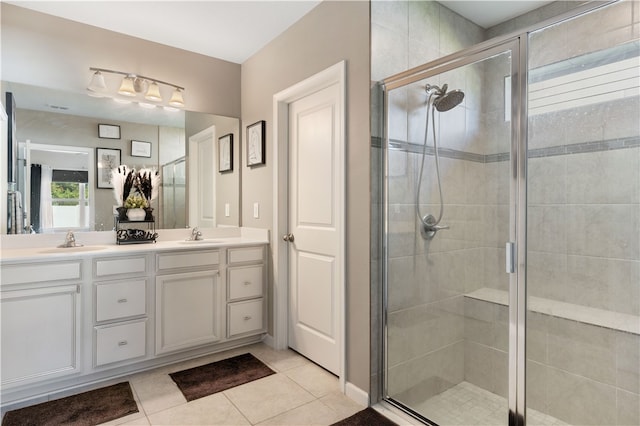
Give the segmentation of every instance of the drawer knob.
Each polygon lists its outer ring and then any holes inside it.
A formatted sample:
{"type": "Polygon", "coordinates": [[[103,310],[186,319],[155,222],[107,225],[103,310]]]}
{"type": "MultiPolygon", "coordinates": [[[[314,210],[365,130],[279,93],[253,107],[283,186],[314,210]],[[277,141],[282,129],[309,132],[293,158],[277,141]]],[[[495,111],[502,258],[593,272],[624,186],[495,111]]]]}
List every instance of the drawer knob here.
{"type": "Polygon", "coordinates": [[[118,346],[125,346],[129,343],[125,340],[121,341],[119,341],[118,344],[118,346]]]}
{"type": "Polygon", "coordinates": [[[250,316],[245,316],[244,319],[246,321],[250,320],[253,318],[250,316]]]}
{"type": "Polygon", "coordinates": [[[125,298],[121,298],[123,299],[118,299],[118,301],[116,302],[121,303],[127,303],[128,300],[125,298]]]}
{"type": "Polygon", "coordinates": [[[249,281],[245,281],[244,284],[246,286],[251,285],[251,282],[249,281]]]}

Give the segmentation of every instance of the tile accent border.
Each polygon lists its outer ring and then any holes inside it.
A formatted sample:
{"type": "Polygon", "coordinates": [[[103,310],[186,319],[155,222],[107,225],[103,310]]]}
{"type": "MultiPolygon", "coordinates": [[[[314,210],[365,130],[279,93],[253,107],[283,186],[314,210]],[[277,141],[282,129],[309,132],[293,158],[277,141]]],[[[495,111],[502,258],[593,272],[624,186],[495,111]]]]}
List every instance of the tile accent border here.
{"type": "MultiPolygon", "coordinates": [[[[542,148],[532,149],[528,151],[528,158],[539,158],[582,153],[607,151],[612,150],[635,148],[640,147],[640,137],[630,137],[628,138],[611,139],[602,141],[593,141],[542,148]]],[[[439,154],[441,157],[482,163],[488,163],[508,161],[510,157],[510,153],[506,152],[486,155],[444,148],[439,148],[439,154]]],[[[421,154],[423,149],[422,144],[416,144],[391,138],[388,149],[421,154]]],[[[371,137],[371,147],[383,148],[383,138],[379,137],[371,137]]],[[[434,148],[428,146],[426,149],[426,155],[434,155],[434,148]]]]}

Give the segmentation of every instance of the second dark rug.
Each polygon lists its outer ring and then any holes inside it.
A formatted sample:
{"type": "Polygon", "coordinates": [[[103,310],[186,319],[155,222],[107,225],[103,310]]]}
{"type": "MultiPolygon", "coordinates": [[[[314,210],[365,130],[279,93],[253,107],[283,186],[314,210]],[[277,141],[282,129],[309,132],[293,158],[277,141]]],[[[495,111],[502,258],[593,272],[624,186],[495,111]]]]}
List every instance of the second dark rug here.
{"type": "Polygon", "coordinates": [[[274,374],[276,373],[251,354],[247,353],[220,361],[196,367],[170,374],[170,376],[177,385],[185,397],[187,401],[191,401],[200,398],[246,383],[274,374]]]}
{"type": "Polygon", "coordinates": [[[137,406],[128,381],[118,384],[51,401],[46,402],[23,408],[10,411],[6,413],[2,421],[2,426],[22,426],[26,425],[53,426],[65,425],[84,426],[94,425],[103,423],[138,412],[137,406]]]}
{"type": "Polygon", "coordinates": [[[398,426],[397,424],[382,415],[373,408],[369,407],[349,417],[331,425],[334,426],[398,426]]]}

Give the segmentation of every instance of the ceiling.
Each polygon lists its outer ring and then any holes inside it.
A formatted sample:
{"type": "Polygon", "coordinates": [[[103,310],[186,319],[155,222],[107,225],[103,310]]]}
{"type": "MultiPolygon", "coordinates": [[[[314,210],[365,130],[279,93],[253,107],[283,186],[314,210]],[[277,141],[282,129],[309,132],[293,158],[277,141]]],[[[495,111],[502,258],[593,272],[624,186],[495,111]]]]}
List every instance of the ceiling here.
{"type": "Polygon", "coordinates": [[[283,32],[317,5],[321,0],[267,1],[236,0],[232,1],[205,0],[196,1],[57,1],[2,0],[7,3],[132,36],[236,63],[242,63],[283,32]]]}
{"type": "Polygon", "coordinates": [[[516,17],[552,2],[553,1],[505,0],[484,1],[474,0],[467,1],[459,0],[441,0],[440,3],[480,26],[486,29],[516,17]]]}
{"type": "MultiPolygon", "coordinates": [[[[168,0],[152,1],[147,0],[129,1],[57,1],[2,0],[8,3],[56,16],[174,47],[241,64],[297,21],[317,5],[322,0],[228,0],[172,1],[168,0]]],[[[442,4],[482,27],[487,28],[541,6],[551,1],[501,0],[495,1],[476,1],[442,0],[442,4]]]]}

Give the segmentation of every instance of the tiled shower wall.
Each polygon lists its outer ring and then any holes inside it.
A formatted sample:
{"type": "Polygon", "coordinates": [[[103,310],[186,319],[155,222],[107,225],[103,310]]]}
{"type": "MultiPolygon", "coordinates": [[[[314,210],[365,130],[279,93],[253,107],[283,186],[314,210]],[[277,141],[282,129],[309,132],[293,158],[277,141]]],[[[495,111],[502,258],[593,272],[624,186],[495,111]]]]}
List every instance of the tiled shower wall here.
{"type": "MultiPolygon", "coordinates": [[[[470,154],[441,159],[446,206],[444,223],[452,226],[429,243],[420,238],[413,206],[415,179],[421,155],[419,147],[424,133],[424,106],[419,106],[427,97],[417,89],[402,89],[391,104],[390,121],[397,149],[389,149],[389,281],[394,286],[389,299],[390,363],[389,392],[407,402],[436,394],[464,379],[506,397],[507,347],[507,309],[503,306],[461,296],[482,286],[507,290],[502,244],[507,240],[509,167],[501,155],[509,149],[494,144],[508,128],[501,115],[503,91],[477,79],[491,74],[498,61],[485,64],[485,70],[468,70],[465,76],[449,75],[431,83],[461,87],[468,93],[464,106],[442,114],[441,128],[451,129],[440,134],[441,146],[470,154]],[[472,103],[480,95],[483,105],[472,103]],[[466,130],[464,139],[454,133],[466,130]]],[[[537,116],[530,118],[529,203],[529,228],[528,287],[530,295],[639,316],[640,291],[640,154],[638,120],[640,109],[637,98],[537,116]]],[[[575,424],[640,424],[640,336],[530,312],[528,328],[528,405],[575,424]]],[[[457,50],[481,40],[482,30],[434,2],[372,2],[372,78],[378,80],[448,53],[447,46],[457,46],[457,50]],[[428,22],[418,32],[416,16],[428,22]],[[455,43],[448,40],[453,34],[462,35],[455,43]]],[[[588,51],[586,47],[600,49],[612,40],[617,43],[638,33],[638,2],[611,7],[606,16],[615,26],[608,40],[590,39],[589,32],[553,28],[532,47],[532,63],[540,65],[588,51]]],[[[498,35],[566,11],[571,2],[557,2],[485,32],[487,36],[498,35]]],[[[424,183],[422,213],[438,213],[432,156],[427,156],[424,183]]],[[[372,158],[380,159],[380,123],[373,121],[372,158]]],[[[602,17],[586,16],[578,29],[602,23],[602,17]]],[[[374,215],[382,205],[377,185],[372,196],[374,215]]]]}
{"type": "MultiPolygon", "coordinates": [[[[478,252],[477,247],[465,247],[463,228],[454,226],[446,239],[435,239],[431,247],[417,234],[414,207],[415,180],[420,158],[419,148],[424,136],[425,105],[426,97],[424,90],[400,89],[392,103],[392,138],[401,144],[400,150],[389,150],[390,185],[389,198],[389,255],[388,272],[389,280],[402,287],[390,294],[389,309],[390,338],[395,342],[387,360],[393,371],[390,375],[389,392],[394,395],[418,388],[424,393],[435,394],[462,380],[464,371],[463,315],[464,269],[453,266],[464,264],[478,252]],[[446,283],[440,288],[415,285],[419,282],[426,282],[426,273],[443,277],[452,274],[460,279],[440,279],[432,281],[446,283]]],[[[436,2],[372,2],[372,78],[376,80],[421,64],[480,42],[483,36],[483,30],[436,2]]],[[[448,178],[459,175],[454,169],[464,168],[464,161],[442,158],[443,182],[454,183],[448,178]]],[[[425,185],[421,199],[423,212],[434,212],[433,201],[432,185],[425,185]]],[[[457,220],[461,225],[470,212],[460,205],[449,209],[447,220],[457,220]]],[[[380,158],[380,125],[373,120],[374,145],[372,158],[380,158]]],[[[374,212],[379,210],[381,201],[374,186],[373,192],[374,212]]],[[[465,199],[464,182],[456,182],[464,192],[449,192],[461,199],[465,199]]],[[[432,84],[442,84],[439,80],[432,84]]]]}
{"type": "MultiPolygon", "coordinates": [[[[572,424],[623,424],[640,425],[640,313],[640,122],[640,98],[636,95],[629,97],[529,117],[527,290],[529,295],[596,309],[590,317],[597,325],[600,315],[620,314],[620,327],[607,327],[529,312],[527,381],[528,405],[572,424]],[[637,329],[634,333],[625,331],[626,326],[637,329]]],[[[530,68],[536,68],[607,49],[611,51],[631,42],[638,54],[637,40],[640,33],[640,2],[627,1],[533,34],[530,39],[530,68]]]]}

